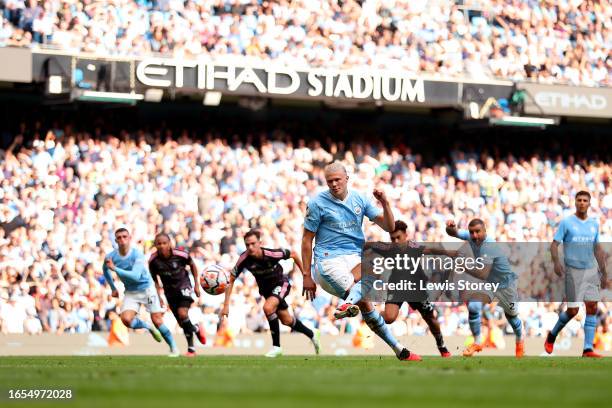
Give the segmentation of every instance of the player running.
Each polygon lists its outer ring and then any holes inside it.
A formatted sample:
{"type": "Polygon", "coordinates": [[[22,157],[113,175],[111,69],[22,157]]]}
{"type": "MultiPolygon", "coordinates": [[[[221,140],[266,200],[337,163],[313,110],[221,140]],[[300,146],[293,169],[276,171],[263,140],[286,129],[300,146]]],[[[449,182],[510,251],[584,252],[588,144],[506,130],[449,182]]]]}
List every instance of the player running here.
{"type": "Polygon", "coordinates": [[[115,272],[124,285],[125,291],[120,317],[125,326],[134,329],[148,329],[155,339],[159,342],[163,338],[170,347],[170,357],[178,357],[179,353],[170,330],[163,323],[163,311],[158,294],[155,290],[151,276],[146,268],[144,254],[136,248],[130,248],[130,241],[131,237],[127,229],[121,228],[115,231],[115,238],[118,248],[106,255],[103,270],[105,278],[112,290],[112,297],[118,297],[118,292],[115,286],[111,272],[115,272]],[[155,327],[143,321],[136,316],[142,304],[150,314],[155,327]]]}
{"type": "Polygon", "coordinates": [[[188,252],[178,249],[172,249],[170,238],[166,233],[160,233],[155,237],[154,244],[156,250],[149,259],[149,270],[161,299],[161,292],[165,294],[169,307],[183,331],[188,344],[188,350],[185,356],[192,357],[196,355],[194,344],[194,333],[202,344],[206,343],[204,327],[195,325],[191,321],[188,315],[189,308],[193,302],[192,291],[195,291],[196,297],[200,298],[199,274],[196,266],[188,252]],[[188,266],[193,276],[194,282],[193,289],[187,270],[188,266]]]}
{"type": "Polygon", "coordinates": [[[273,347],[265,356],[272,358],[282,356],[282,349],[280,345],[280,330],[279,319],[285,325],[307,336],[311,341],[318,355],[320,351],[320,334],[318,330],[312,331],[307,327],[296,317],[292,316],[285,298],[290,292],[291,286],[287,276],[283,274],[283,269],[280,264],[280,260],[292,259],[299,270],[303,273],[302,263],[298,255],[294,252],[287,249],[269,249],[261,246],[261,233],[257,230],[249,230],[244,237],[246,251],[241,254],[230,275],[230,282],[226,290],[224,305],[222,311],[222,317],[227,317],[229,312],[229,304],[235,280],[245,269],[251,272],[255,278],[258,285],[260,295],[265,298],[263,309],[269,324],[272,339],[273,347]]]}
{"type": "MultiPolygon", "coordinates": [[[[432,303],[426,300],[418,302],[408,302],[409,307],[419,312],[427,324],[433,337],[435,338],[436,344],[441,356],[447,358],[452,356],[445,345],[442,333],[441,332],[439,323],[434,313],[434,307],[432,303]]],[[[393,323],[398,317],[403,301],[396,301],[388,300],[385,304],[385,308],[383,314],[383,318],[387,324],[393,323]]],[[[391,242],[396,243],[408,243],[407,224],[400,220],[396,220],[394,229],[390,234],[391,242]]],[[[429,255],[455,255],[457,251],[440,251],[420,246],[416,249],[422,254],[429,255]]],[[[422,280],[424,276],[421,270],[422,280]]]]}
{"type": "Polygon", "coordinates": [[[550,248],[554,264],[554,272],[559,276],[565,275],[565,281],[567,300],[567,310],[559,314],[558,321],[548,334],[545,343],[545,349],[548,354],[552,353],[557,335],[578,312],[580,303],[584,301],[586,309],[586,317],[584,325],[584,338],[583,357],[600,358],[603,356],[593,351],[593,344],[597,322],[596,314],[597,310],[597,303],[600,298],[600,288],[606,289],[607,283],[607,275],[605,261],[605,254],[599,242],[599,225],[597,219],[588,217],[591,195],[586,191],[579,191],[575,197],[576,213],[563,219],[560,224],[550,248]],[[558,247],[562,242],[564,246],[564,261],[565,267],[560,263],[558,247]],[[593,261],[594,256],[599,267],[599,276],[593,261]]]}
{"type": "Polygon", "coordinates": [[[483,303],[490,303],[493,298],[497,298],[515,334],[516,339],[515,356],[521,359],[524,355],[524,342],[522,326],[522,322],[518,316],[518,312],[515,301],[517,297],[516,274],[512,271],[508,258],[499,248],[494,239],[487,237],[486,229],[483,221],[479,219],[472,219],[468,225],[468,230],[458,230],[453,220],[447,221],[446,232],[451,236],[467,241],[471,247],[474,257],[483,259],[484,269],[467,269],[466,273],[491,283],[499,283],[499,287],[496,293],[486,292],[479,292],[470,294],[471,300],[468,304],[470,328],[474,337],[474,342],[463,351],[463,356],[470,357],[483,350],[481,335],[481,312],[483,303]]]}
{"type": "Polygon", "coordinates": [[[362,300],[362,286],[370,283],[361,282],[361,272],[360,267],[362,250],[365,240],[362,228],[364,215],[388,232],[392,232],[394,228],[394,218],[388,201],[383,191],[374,190],[374,196],[383,206],[382,213],[371,200],[359,193],[348,189],[348,176],[345,168],[340,162],[335,162],[325,167],[324,173],[329,190],[320,193],[308,202],[302,241],[302,257],[305,266],[303,270],[304,278],[303,289],[307,299],[314,299],[316,292],[316,282],[327,292],[346,301],[335,312],[335,318],[354,317],[361,311],[364,320],[370,329],[386,342],[394,351],[398,359],[417,361],[422,359],[416,354],[411,352],[395,339],[382,317],[373,307],[371,303],[362,300]],[[312,258],[313,250],[313,240],[316,236],[314,255],[314,263],[312,258]]]}

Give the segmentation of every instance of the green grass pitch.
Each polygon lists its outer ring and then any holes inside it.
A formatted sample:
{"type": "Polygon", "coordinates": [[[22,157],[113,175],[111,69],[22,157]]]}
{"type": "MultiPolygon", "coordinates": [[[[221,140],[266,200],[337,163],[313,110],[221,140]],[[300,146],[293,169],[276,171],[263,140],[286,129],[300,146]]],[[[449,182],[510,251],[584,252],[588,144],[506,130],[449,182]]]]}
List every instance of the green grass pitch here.
{"type": "Polygon", "coordinates": [[[284,357],[276,360],[246,356],[226,357],[222,356],[172,359],[167,357],[0,357],[0,406],[67,407],[161,407],[165,408],[194,407],[367,407],[502,407],[607,407],[612,399],[612,359],[589,360],[578,358],[552,358],[530,357],[519,360],[509,357],[442,358],[430,357],[421,362],[400,362],[391,357],[284,357]],[[8,399],[8,390],[26,388],[71,388],[75,397],[69,401],[18,401],[8,399]]]}

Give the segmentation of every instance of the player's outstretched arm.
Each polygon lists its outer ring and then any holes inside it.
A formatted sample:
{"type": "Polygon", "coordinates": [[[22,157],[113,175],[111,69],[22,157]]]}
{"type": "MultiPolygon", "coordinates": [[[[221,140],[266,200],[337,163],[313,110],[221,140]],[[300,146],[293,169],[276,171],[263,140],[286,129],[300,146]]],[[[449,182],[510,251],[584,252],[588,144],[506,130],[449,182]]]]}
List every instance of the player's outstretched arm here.
{"type": "Polygon", "coordinates": [[[467,273],[470,275],[480,279],[485,280],[487,279],[492,269],[492,264],[485,264],[483,268],[477,268],[467,269],[466,267],[465,273],[467,273]]]}
{"type": "Polygon", "coordinates": [[[451,257],[458,257],[459,255],[459,251],[455,250],[446,250],[442,248],[425,248],[423,252],[424,255],[439,255],[451,257]]]}
{"type": "Polygon", "coordinates": [[[312,300],[316,295],[316,285],[311,275],[312,259],[312,244],[316,233],[304,228],[301,248],[303,264],[302,270],[303,278],[303,294],[308,300],[312,300]]]}

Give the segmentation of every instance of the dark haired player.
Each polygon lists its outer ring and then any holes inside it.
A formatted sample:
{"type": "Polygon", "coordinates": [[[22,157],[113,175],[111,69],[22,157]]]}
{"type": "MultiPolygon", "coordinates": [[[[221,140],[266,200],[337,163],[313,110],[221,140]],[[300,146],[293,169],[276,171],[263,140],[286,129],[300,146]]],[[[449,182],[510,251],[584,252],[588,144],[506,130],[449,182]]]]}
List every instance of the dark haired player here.
{"type": "Polygon", "coordinates": [[[184,332],[188,345],[186,356],[191,357],[196,355],[194,346],[193,335],[197,334],[199,340],[202,344],[206,343],[204,327],[195,325],[189,320],[188,311],[193,302],[192,293],[194,289],[196,297],[200,297],[200,289],[198,281],[198,270],[188,252],[172,248],[170,238],[166,233],[156,235],[154,242],[156,250],[149,259],[149,269],[161,298],[161,291],[165,294],[170,309],[184,332]],[[195,283],[193,289],[186,267],[190,268],[195,283]],[[163,285],[163,290],[160,284],[160,280],[163,285]]]}
{"type": "Polygon", "coordinates": [[[586,309],[586,316],[584,326],[584,340],[583,357],[592,358],[601,358],[601,355],[593,351],[593,343],[597,322],[596,314],[597,310],[597,302],[601,299],[600,290],[607,287],[606,256],[599,242],[599,224],[596,219],[588,217],[591,195],[586,191],[579,191],[575,197],[576,212],[562,220],[554,236],[554,240],[550,249],[554,265],[554,272],[559,276],[565,275],[565,282],[567,294],[567,310],[559,314],[558,320],[551,332],[548,333],[545,343],[545,349],[548,354],[552,353],[557,335],[565,326],[579,311],[580,303],[584,302],[586,309]],[[563,243],[564,259],[564,266],[560,263],[558,247],[563,243]],[[599,275],[594,260],[596,260],[599,267],[599,275]]]}
{"type": "Polygon", "coordinates": [[[285,249],[269,249],[261,246],[261,233],[256,230],[249,230],[244,237],[246,251],[241,254],[235,267],[231,272],[230,283],[226,289],[224,306],[221,315],[227,317],[229,310],[229,303],[235,280],[244,269],[249,270],[254,276],[258,285],[260,295],[266,299],[263,308],[270,327],[273,347],[265,356],[270,357],[277,357],[282,355],[282,350],[280,346],[280,332],[279,319],[285,325],[305,335],[310,339],[314,346],[317,355],[320,351],[319,330],[312,331],[308,328],[298,319],[290,314],[285,299],[291,288],[288,277],[283,274],[283,269],[279,262],[285,259],[292,259],[301,272],[303,268],[301,260],[295,252],[285,249]]]}
{"type": "MultiPolygon", "coordinates": [[[[434,313],[434,305],[430,302],[426,300],[422,301],[408,302],[410,308],[419,312],[427,324],[433,337],[435,338],[438,349],[442,357],[446,358],[451,357],[451,354],[445,346],[443,336],[441,332],[439,323],[434,313]]],[[[403,301],[398,301],[388,300],[385,304],[385,308],[382,314],[386,324],[392,324],[397,318],[403,301]]],[[[390,234],[391,241],[394,243],[408,243],[407,224],[400,220],[396,220],[394,229],[390,234]]],[[[428,248],[418,247],[422,254],[437,254],[441,255],[446,254],[446,250],[438,252],[428,248]]],[[[454,251],[448,251],[449,254],[454,251]]]]}

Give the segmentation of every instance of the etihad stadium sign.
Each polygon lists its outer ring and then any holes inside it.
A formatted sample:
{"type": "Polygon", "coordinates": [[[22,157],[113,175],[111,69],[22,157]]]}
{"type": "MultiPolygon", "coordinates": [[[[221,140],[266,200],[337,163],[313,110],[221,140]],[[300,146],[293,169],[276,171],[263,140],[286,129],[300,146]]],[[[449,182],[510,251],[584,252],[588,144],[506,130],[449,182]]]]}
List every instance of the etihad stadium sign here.
{"type": "Polygon", "coordinates": [[[273,64],[254,66],[244,64],[155,58],[148,58],[138,62],[136,69],[136,79],[142,86],[157,88],[170,88],[188,90],[217,91],[242,95],[280,96],[289,98],[346,99],[361,101],[374,101],[417,104],[431,106],[456,106],[461,102],[457,82],[435,81],[412,77],[402,72],[383,70],[340,70],[315,68],[304,70],[296,70],[283,66],[273,64]]]}
{"type": "Polygon", "coordinates": [[[105,56],[83,53],[72,53],[40,49],[32,53],[32,82],[47,82],[51,76],[56,81],[48,85],[56,93],[65,94],[73,90],[85,89],[115,93],[135,93],[158,103],[164,95],[174,98],[178,95],[202,95],[205,103],[207,97],[223,95],[253,98],[258,97],[306,102],[323,102],[329,106],[346,107],[365,105],[404,107],[420,109],[443,108],[462,109],[466,103],[473,102],[481,104],[492,98],[506,98],[510,96],[513,85],[511,81],[441,77],[429,74],[413,74],[400,69],[377,69],[366,67],[343,69],[302,66],[292,66],[240,56],[201,57],[197,59],[183,59],[158,57],[105,56]]]}
{"type": "Polygon", "coordinates": [[[525,105],[525,112],[531,114],[567,116],[580,116],[591,117],[612,118],[612,88],[606,88],[585,87],[571,86],[549,85],[530,83],[518,83],[517,88],[528,92],[525,105]]]}

